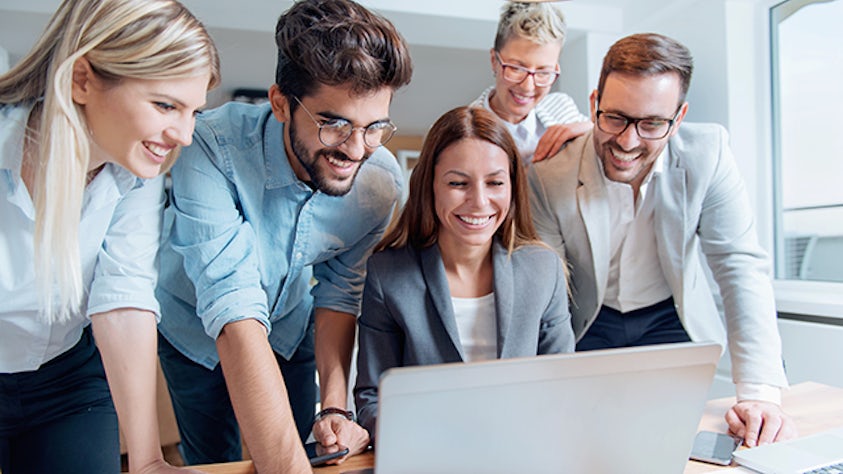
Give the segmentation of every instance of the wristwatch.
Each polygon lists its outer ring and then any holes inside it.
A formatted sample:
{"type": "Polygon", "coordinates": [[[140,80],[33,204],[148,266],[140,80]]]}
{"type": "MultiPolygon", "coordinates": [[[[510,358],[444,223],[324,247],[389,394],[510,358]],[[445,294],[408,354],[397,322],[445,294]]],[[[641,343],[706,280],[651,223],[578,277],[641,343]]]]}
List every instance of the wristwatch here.
{"type": "Polygon", "coordinates": [[[351,410],[346,410],[335,407],[327,407],[318,412],[315,416],[314,421],[315,422],[330,415],[341,416],[345,418],[350,421],[354,421],[354,414],[351,410]]]}

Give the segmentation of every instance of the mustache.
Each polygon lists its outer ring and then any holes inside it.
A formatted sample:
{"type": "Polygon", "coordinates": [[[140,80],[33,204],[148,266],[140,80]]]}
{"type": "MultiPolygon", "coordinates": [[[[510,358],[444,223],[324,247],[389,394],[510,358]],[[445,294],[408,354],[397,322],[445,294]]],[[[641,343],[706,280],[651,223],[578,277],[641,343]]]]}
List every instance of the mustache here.
{"type": "Polygon", "coordinates": [[[637,153],[641,154],[646,152],[646,148],[641,146],[635,147],[628,150],[618,144],[614,139],[606,143],[606,146],[610,149],[615,149],[623,153],[637,153]]]}
{"type": "Polygon", "coordinates": [[[348,155],[338,150],[334,149],[323,149],[316,152],[319,157],[329,157],[339,161],[346,161],[354,163],[363,163],[369,158],[370,154],[365,154],[358,160],[351,159],[348,155]]]}

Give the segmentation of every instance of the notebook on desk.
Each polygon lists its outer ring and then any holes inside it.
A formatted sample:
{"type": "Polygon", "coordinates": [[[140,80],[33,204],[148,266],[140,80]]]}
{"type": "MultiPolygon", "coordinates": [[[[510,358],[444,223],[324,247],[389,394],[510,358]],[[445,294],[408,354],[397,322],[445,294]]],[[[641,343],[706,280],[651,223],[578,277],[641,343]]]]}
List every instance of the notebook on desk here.
{"type": "Polygon", "coordinates": [[[843,427],[787,441],[736,451],[733,455],[734,460],[743,466],[765,474],[801,474],[815,472],[843,472],[843,427]],[[840,464],[838,471],[818,469],[840,464]]]}
{"type": "Polygon", "coordinates": [[[470,363],[398,368],[387,371],[380,381],[375,470],[377,474],[422,473],[598,473],[638,472],[675,474],[684,470],[721,351],[719,344],[683,343],[470,363]]]}

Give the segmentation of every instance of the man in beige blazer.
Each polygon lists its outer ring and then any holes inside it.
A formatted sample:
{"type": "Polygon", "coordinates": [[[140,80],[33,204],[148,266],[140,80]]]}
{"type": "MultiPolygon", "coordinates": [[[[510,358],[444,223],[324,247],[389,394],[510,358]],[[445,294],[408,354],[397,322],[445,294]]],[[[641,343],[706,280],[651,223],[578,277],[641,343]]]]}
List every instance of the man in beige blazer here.
{"type": "Polygon", "coordinates": [[[597,90],[590,95],[594,131],[574,141],[552,159],[536,164],[530,172],[534,221],[541,237],[571,264],[572,322],[579,350],[701,340],[728,341],[738,402],[725,414],[731,430],[751,446],[795,436],[795,428],[780,406],[780,390],[787,385],[783,367],[768,257],[757,241],[751,208],[722,126],[709,124],[681,124],[689,105],[685,101],[693,66],[689,50],[674,40],[654,33],[627,36],[614,44],[605,57],[597,90]],[[723,298],[724,318],[719,315],[703,266],[703,255],[723,298]]]}

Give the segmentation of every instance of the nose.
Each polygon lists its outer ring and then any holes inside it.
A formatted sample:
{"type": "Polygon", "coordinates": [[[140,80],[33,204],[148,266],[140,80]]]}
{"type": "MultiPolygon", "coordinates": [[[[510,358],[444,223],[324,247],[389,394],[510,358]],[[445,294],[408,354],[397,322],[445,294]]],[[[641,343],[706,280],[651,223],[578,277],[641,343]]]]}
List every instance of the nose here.
{"type": "Polygon", "coordinates": [[[361,161],[366,152],[366,146],[364,138],[365,129],[356,128],[353,129],[351,134],[346,141],[342,144],[340,146],[345,154],[351,159],[355,161],[361,161]]]}
{"type": "Polygon", "coordinates": [[[525,88],[529,89],[533,89],[537,87],[535,83],[535,73],[528,73],[525,78],[521,81],[520,85],[525,88]]]}
{"type": "Polygon", "coordinates": [[[640,144],[640,138],[637,131],[636,127],[634,123],[629,123],[626,129],[621,133],[617,135],[615,139],[619,146],[625,150],[630,150],[636,147],[640,144]]]}
{"type": "Polygon", "coordinates": [[[489,203],[489,198],[487,190],[482,186],[472,186],[471,190],[469,194],[469,202],[479,209],[485,206],[489,203]]]}
{"type": "Polygon", "coordinates": [[[179,145],[184,146],[189,146],[192,142],[192,135],[194,128],[195,118],[191,113],[190,115],[179,119],[172,124],[167,130],[168,139],[169,138],[173,140],[179,145]]]}

